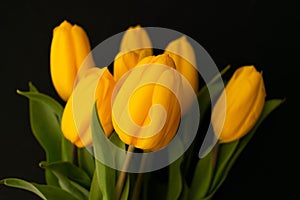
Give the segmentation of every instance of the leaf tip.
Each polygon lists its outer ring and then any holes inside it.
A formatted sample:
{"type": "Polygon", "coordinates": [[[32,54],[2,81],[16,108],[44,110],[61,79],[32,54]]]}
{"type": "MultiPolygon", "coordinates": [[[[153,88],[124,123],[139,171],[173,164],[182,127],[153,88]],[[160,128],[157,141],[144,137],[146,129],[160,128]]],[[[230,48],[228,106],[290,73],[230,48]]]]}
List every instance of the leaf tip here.
{"type": "Polygon", "coordinates": [[[18,89],[16,91],[17,94],[23,95],[23,92],[18,89]]]}
{"type": "Polygon", "coordinates": [[[47,164],[47,162],[45,161],[43,161],[39,163],[39,167],[44,168],[46,168],[47,164]]]}

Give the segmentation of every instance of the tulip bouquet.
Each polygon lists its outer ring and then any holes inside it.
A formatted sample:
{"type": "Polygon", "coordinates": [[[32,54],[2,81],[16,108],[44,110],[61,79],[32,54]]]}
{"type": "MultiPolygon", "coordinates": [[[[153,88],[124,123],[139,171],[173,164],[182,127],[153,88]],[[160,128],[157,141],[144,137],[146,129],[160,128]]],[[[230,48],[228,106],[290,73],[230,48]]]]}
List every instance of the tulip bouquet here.
{"type": "Polygon", "coordinates": [[[204,72],[197,64],[197,49],[185,35],[168,41],[162,52],[156,53],[146,28],[139,26],[129,28],[122,36],[116,53],[110,65],[99,66],[95,53],[91,51],[89,40],[83,28],[65,21],[54,29],[51,47],[50,68],[53,86],[65,104],[39,91],[33,84],[29,82],[29,91],[16,91],[29,99],[31,129],[34,136],[45,151],[45,160],[38,165],[45,170],[45,184],[31,182],[15,178],[6,178],[0,181],[3,185],[24,189],[34,193],[43,199],[72,199],[76,200],[89,199],[119,200],[136,199],[193,199],[206,200],[211,199],[225,180],[231,168],[264,119],[277,107],[282,103],[281,99],[266,99],[266,93],[262,74],[253,66],[242,66],[235,71],[227,81],[222,79],[228,74],[230,66],[224,68],[221,72],[205,78],[205,83],[200,82],[204,72]]]}

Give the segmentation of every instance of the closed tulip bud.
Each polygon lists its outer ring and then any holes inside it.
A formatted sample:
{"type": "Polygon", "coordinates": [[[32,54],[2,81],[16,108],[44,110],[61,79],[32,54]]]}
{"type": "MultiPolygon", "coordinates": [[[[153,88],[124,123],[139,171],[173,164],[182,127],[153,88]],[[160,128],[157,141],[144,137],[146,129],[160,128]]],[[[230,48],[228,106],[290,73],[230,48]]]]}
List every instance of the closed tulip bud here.
{"type": "Polygon", "coordinates": [[[184,35],[181,37],[169,43],[165,50],[165,53],[169,54],[170,56],[174,61],[176,66],[176,70],[181,73],[188,82],[191,85],[183,84],[183,95],[182,95],[185,99],[185,104],[183,107],[183,111],[181,112],[185,113],[188,109],[193,99],[191,94],[188,93],[188,91],[187,87],[192,87],[195,93],[198,91],[199,85],[198,76],[198,72],[196,68],[196,63],[195,54],[193,48],[184,35]]]}
{"type": "Polygon", "coordinates": [[[137,65],[138,62],[145,57],[150,56],[153,54],[151,42],[149,37],[146,31],[138,25],[139,26],[134,27],[130,27],[125,33],[122,39],[120,47],[120,52],[116,57],[114,63],[114,77],[117,82],[126,72],[130,70],[137,65]]]}
{"type": "MultiPolygon", "coordinates": [[[[67,101],[70,96],[72,92],[74,83],[77,73],[83,62],[91,50],[88,37],[85,32],[80,26],[76,25],[71,25],[68,21],[63,21],[60,25],[55,28],[53,32],[53,36],[51,45],[50,60],[50,68],[52,81],[55,88],[60,97],[64,100],[67,101]]],[[[89,60],[85,62],[90,62],[89,65],[93,65],[93,60],[89,60]]]]}
{"type": "Polygon", "coordinates": [[[249,132],[253,127],[256,123],[262,111],[264,105],[266,93],[264,84],[262,74],[257,71],[254,66],[245,66],[236,70],[232,77],[227,84],[225,89],[214,106],[212,114],[212,121],[213,127],[216,133],[220,133],[219,137],[219,141],[223,143],[231,142],[239,139],[249,132]]]}
{"type": "Polygon", "coordinates": [[[144,29],[139,25],[138,25],[134,27],[129,27],[127,31],[125,32],[121,42],[120,48],[120,52],[133,51],[138,50],[143,48],[146,49],[152,53],[152,45],[149,37],[145,29],[144,29]]]}
{"type": "Polygon", "coordinates": [[[114,90],[115,82],[107,68],[100,69],[98,68],[93,68],[86,71],[86,76],[82,78],[78,84],[67,102],[66,106],[63,113],[61,125],[62,131],[65,137],[74,144],[78,147],[90,146],[92,144],[91,125],[90,127],[93,106],[96,100],[98,115],[102,126],[106,135],[109,136],[112,132],[113,128],[111,118],[111,99],[113,88],[114,90]]]}
{"type": "Polygon", "coordinates": [[[112,118],[114,127],[121,140],[125,143],[141,149],[155,151],[167,145],[176,134],[181,116],[180,111],[180,105],[175,95],[181,89],[180,78],[179,74],[175,71],[175,65],[171,57],[165,54],[157,56],[150,56],[145,58],[138,63],[136,68],[129,73],[124,81],[121,85],[115,97],[113,97],[112,118]]]}

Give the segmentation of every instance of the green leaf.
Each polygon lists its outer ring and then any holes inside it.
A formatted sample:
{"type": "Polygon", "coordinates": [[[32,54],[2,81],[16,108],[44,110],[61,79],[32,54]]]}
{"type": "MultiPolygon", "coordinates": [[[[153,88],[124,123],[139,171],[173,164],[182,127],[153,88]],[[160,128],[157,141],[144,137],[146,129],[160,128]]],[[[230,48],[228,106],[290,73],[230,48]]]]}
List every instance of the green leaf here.
{"type": "Polygon", "coordinates": [[[34,91],[25,92],[23,91],[17,90],[17,93],[26,97],[31,100],[34,100],[38,102],[43,103],[50,106],[52,108],[52,112],[58,116],[60,120],[61,118],[61,113],[63,112],[63,108],[56,100],[49,96],[45,94],[41,93],[38,92],[35,87],[34,91]]]}
{"type": "Polygon", "coordinates": [[[223,69],[220,73],[221,74],[217,74],[209,83],[202,87],[198,94],[198,101],[201,114],[201,116],[204,116],[207,112],[207,111],[210,107],[211,100],[215,98],[216,98],[218,94],[222,91],[223,87],[225,84],[221,78],[222,78],[222,74],[223,75],[230,69],[230,65],[229,65],[223,69]],[[210,88],[210,90],[207,89],[210,88]]]}
{"type": "Polygon", "coordinates": [[[165,199],[170,200],[174,200],[178,199],[182,191],[182,179],[183,179],[181,171],[181,166],[183,159],[183,157],[181,157],[178,159],[170,165],[169,166],[169,178],[168,183],[167,198],[165,199]]]}
{"type": "Polygon", "coordinates": [[[74,200],[80,200],[73,196],[69,193],[57,187],[56,187],[49,185],[45,185],[28,182],[27,181],[15,178],[8,178],[0,181],[0,183],[5,185],[8,186],[26,190],[31,192],[35,194],[41,198],[41,199],[48,200],[56,200],[61,199],[74,200]]]}
{"type": "Polygon", "coordinates": [[[62,189],[70,193],[74,196],[78,198],[78,199],[87,200],[88,200],[89,192],[84,188],[75,182],[71,180],[65,175],[56,171],[53,171],[53,173],[58,179],[59,184],[62,189]]]}
{"type": "Polygon", "coordinates": [[[113,199],[114,194],[114,190],[116,182],[116,174],[115,170],[105,165],[97,160],[96,161],[96,168],[98,179],[98,181],[103,198],[103,200],[108,200],[113,199]]]}
{"type": "MultiPolygon", "coordinates": [[[[49,96],[38,92],[37,88],[31,83],[29,83],[30,92],[26,92],[16,91],[21,95],[25,96],[29,99],[30,121],[32,131],[34,136],[37,140],[44,150],[46,154],[46,158],[48,162],[52,162],[61,160],[61,143],[63,136],[60,126],[60,121],[63,111],[63,107],[55,100],[49,96]]],[[[46,180],[48,184],[54,185],[58,185],[57,179],[46,169],[46,180]]]]}
{"type": "Polygon", "coordinates": [[[103,199],[102,196],[102,195],[98,181],[97,171],[95,171],[93,177],[91,185],[89,200],[98,200],[103,199]]]}
{"type": "MultiPolygon", "coordinates": [[[[109,138],[109,139],[113,144],[121,149],[126,150],[126,146],[125,143],[122,142],[116,132],[113,132],[109,138]]],[[[111,153],[113,157],[115,162],[117,163],[122,161],[123,160],[121,156],[123,155],[121,155],[116,153],[116,149],[112,149],[111,152],[111,153]]],[[[118,164],[120,165],[124,164],[122,163],[118,164]]]]}
{"type": "Polygon", "coordinates": [[[86,148],[78,148],[78,163],[79,167],[83,169],[89,176],[91,178],[92,178],[94,173],[95,167],[95,161],[93,155],[89,152],[93,151],[91,149],[89,150],[86,148]]]}
{"type": "Polygon", "coordinates": [[[237,141],[235,141],[231,143],[225,144],[221,144],[220,146],[219,153],[223,156],[218,157],[223,160],[219,161],[219,162],[223,163],[217,166],[221,168],[217,170],[214,179],[212,186],[211,184],[210,192],[210,196],[211,196],[215,193],[225,180],[230,170],[237,159],[243,150],[249,142],[257,130],[261,123],[265,120],[267,116],[281,104],[282,104],[283,100],[279,99],[274,99],[266,101],[262,112],[255,126],[243,137],[237,141]],[[226,155],[227,152],[230,155],[226,155]]]}
{"type": "Polygon", "coordinates": [[[72,158],[73,144],[68,140],[64,137],[63,136],[61,143],[61,161],[72,162],[72,158]]]}
{"type": "Polygon", "coordinates": [[[215,173],[214,178],[212,184],[212,188],[214,186],[220,181],[218,177],[222,178],[222,175],[227,167],[228,167],[227,165],[235,152],[236,148],[238,147],[239,141],[240,140],[237,140],[229,143],[225,143],[217,144],[219,146],[218,149],[218,157],[217,159],[215,173]]]}
{"type": "MultiPolygon", "coordinates": [[[[100,187],[101,192],[103,196],[103,200],[108,200],[113,199],[114,195],[114,190],[116,182],[116,170],[113,169],[105,165],[96,159],[96,169],[98,178],[98,182],[100,187]]],[[[92,124],[91,122],[92,133],[93,143],[100,144],[101,144],[101,140],[99,137],[100,134],[105,134],[101,125],[99,122],[96,106],[94,106],[92,116],[92,124]]],[[[105,153],[106,155],[113,156],[112,152],[111,151],[107,152],[103,152],[103,150],[100,145],[95,145],[94,148],[95,158],[99,157],[105,153]]]]}
{"type": "Polygon", "coordinates": [[[212,178],[213,178],[214,160],[213,159],[215,147],[213,150],[208,153],[205,157],[199,160],[196,166],[191,185],[189,193],[189,198],[187,199],[202,199],[206,196],[209,191],[210,186],[212,178]]]}
{"type": "Polygon", "coordinates": [[[182,200],[190,200],[188,199],[189,195],[189,189],[188,185],[184,179],[183,182],[183,186],[181,195],[179,199],[182,200]]]}
{"type": "Polygon", "coordinates": [[[47,169],[51,171],[57,175],[57,173],[61,174],[69,178],[69,179],[78,183],[87,189],[89,189],[91,184],[91,180],[87,173],[80,168],[69,162],[52,162],[54,163],[41,162],[40,165],[43,168],[47,169]]]}

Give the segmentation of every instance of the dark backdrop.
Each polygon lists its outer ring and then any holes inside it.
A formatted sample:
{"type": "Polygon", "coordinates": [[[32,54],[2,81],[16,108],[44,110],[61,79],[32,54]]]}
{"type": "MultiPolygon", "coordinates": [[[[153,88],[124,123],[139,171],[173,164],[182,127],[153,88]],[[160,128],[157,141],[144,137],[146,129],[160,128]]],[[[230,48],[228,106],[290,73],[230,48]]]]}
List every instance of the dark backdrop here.
{"type": "MultiPolygon", "coordinates": [[[[44,152],[33,137],[29,123],[28,100],[16,94],[16,89],[27,90],[28,81],[32,81],[41,91],[59,99],[53,88],[49,73],[49,50],[53,28],[66,19],[73,23],[81,25],[88,33],[92,47],[114,34],[126,30],[129,26],[139,24],[145,27],[150,26],[170,28],[182,32],[196,40],[206,49],[220,69],[228,64],[232,65],[233,69],[243,65],[254,64],[258,69],[263,71],[267,92],[267,98],[286,98],[286,102],[268,117],[237,161],[224,184],[218,192],[215,199],[300,199],[299,185],[300,167],[296,162],[299,158],[299,128],[299,119],[296,95],[299,91],[298,75],[299,69],[298,59],[299,55],[300,17],[296,1],[260,1],[256,0],[200,1],[196,4],[184,0],[180,2],[170,1],[127,1],[97,1],[66,2],[40,1],[25,1],[5,3],[1,2],[1,59],[0,74],[1,97],[0,172],[0,179],[7,177],[16,177],[40,183],[44,182],[43,170],[38,167],[38,163],[45,159],[44,152]]],[[[39,199],[34,195],[25,191],[0,186],[0,199],[39,199]]]]}

